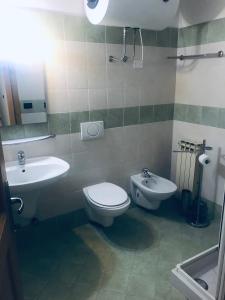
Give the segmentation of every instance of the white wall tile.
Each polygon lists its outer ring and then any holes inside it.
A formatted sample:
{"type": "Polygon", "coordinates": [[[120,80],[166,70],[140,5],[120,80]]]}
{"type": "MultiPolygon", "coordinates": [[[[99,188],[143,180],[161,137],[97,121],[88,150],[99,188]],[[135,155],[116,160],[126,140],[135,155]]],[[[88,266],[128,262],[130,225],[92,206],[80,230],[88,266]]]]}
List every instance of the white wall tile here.
{"type": "Polygon", "coordinates": [[[67,80],[68,88],[70,89],[83,88],[87,88],[88,84],[88,79],[87,81],[88,76],[87,69],[87,61],[86,44],[82,42],[67,42],[69,41],[65,42],[66,53],[66,57],[67,61],[66,62],[67,80]]]}
{"type": "MultiPolygon", "coordinates": [[[[195,60],[189,60],[182,62],[178,62],[177,68],[176,97],[176,102],[188,104],[199,105],[225,107],[224,97],[225,91],[224,79],[225,67],[225,58],[220,59],[216,58],[215,59],[195,60]]],[[[179,54],[189,55],[193,54],[217,52],[225,47],[225,42],[216,43],[179,49],[179,54]]]]}
{"type": "Polygon", "coordinates": [[[89,109],[89,101],[88,97],[89,93],[88,94],[88,89],[69,89],[68,92],[69,110],[71,112],[88,111],[89,109]]]}
{"type": "Polygon", "coordinates": [[[87,65],[87,48],[85,43],[84,42],[72,41],[66,41],[65,44],[66,51],[66,55],[67,65],[72,66],[75,68],[82,66],[87,65]]]}
{"type": "Polygon", "coordinates": [[[63,41],[54,41],[53,46],[53,52],[51,56],[52,57],[48,59],[46,63],[46,74],[47,90],[64,89],[66,88],[66,57],[65,46],[63,41]]]}
{"type": "Polygon", "coordinates": [[[124,94],[125,98],[125,107],[139,106],[140,105],[141,95],[141,90],[140,86],[136,83],[136,85],[126,85],[124,90],[125,90],[124,94]]]}
{"type": "Polygon", "coordinates": [[[25,145],[25,153],[26,157],[31,158],[31,157],[48,156],[54,156],[55,154],[55,140],[53,139],[49,139],[45,140],[37,141],[34,142],[22,144],[25,145]]]}
{"type": "Polygon", "coordinates": [[[53,139],[55,152],[55,155],[71,154],[71,141],[70,134],[65,134],[63,135],[57,135],[56,138],[53,139]]]}
{"type": "Polygon", "coordinates": [[[106,109],[107,107],[107,97],[106,90],[104,89],[89,89],[89,100],[90,110],[102,109],[106,109]]]}
{"type": "Polygon", "coordinates": [[[102,88],[102,89],[106,87],[106,66],[104,65],[100,65],[102,66],[90,66],[88,69],[88,87],[91,88],[102,88]]]}
{"type": "Polygon", "coordinates": [[[86,43],[87,53],[87,63],[88,67],[95,66],[106,66],[106,45],[103,43],[86,43]]]}
{"type": "Polygon", "coordinates": [[[114,63],[109,62],[109,56],[114,56],[119,59],[121,58],[122,54],[122,47],[121,45],[113,44],[107,44],[106,47],[106,55],[107,63],[106,61],[107,75],[107,87],[110,88],[120,88],[120,89],[124,87],[125,78],[124,73],[124,64],[121,62],[112,62],[114,63]]]}
{"type": "Polygon", "coordinates": [[[122,88],[108,88],[107,91],[108,107],[109,109],[114,108],[120,108],[125,106],[124,97],[124,89],[122,88]]]}
{"type": "Polygon", "coordinates": [[[27,145],[29,144],[20,144],[16,145],[7,145],[3,146],[4,158],[4,159],[6,162],[11,161],[17,161],[17,153],[22,150],[23,151],[24,151],[26,155],[27,151],[27,145]]]}
{"type": "Polygon", "coordinates": [[[70,107],[69,103],[68,94],[66,89],[60,89],[62,90],[55,89],[57,90],[49,90],[48,93],[48,113],[52,114],[57,113],[65,113],[70,111],[70,107]]]}
{"type": "Polygon", "coordinates": [[[89,150],[88,149],[88,141],[85,141],[81,140],[81,136],[80,133],[74,133],[70,135],[71,141],[71,152],[73,153],[77,153],[81,152],[89,150]]]}

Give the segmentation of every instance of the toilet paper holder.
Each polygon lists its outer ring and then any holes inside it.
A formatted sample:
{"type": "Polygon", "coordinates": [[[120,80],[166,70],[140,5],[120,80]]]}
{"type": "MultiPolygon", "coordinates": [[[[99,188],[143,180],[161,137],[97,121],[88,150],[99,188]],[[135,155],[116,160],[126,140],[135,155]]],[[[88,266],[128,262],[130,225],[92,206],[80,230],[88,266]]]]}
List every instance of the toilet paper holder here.
{"type": "Polygon", "coordinates": [[[206,145],[206,141],[204,138],[203,142],[202,146],[201,144],[202,152],[205,153],[205,151],[209,151],[213,150],[213,147],[209,146],[206,145]]]}

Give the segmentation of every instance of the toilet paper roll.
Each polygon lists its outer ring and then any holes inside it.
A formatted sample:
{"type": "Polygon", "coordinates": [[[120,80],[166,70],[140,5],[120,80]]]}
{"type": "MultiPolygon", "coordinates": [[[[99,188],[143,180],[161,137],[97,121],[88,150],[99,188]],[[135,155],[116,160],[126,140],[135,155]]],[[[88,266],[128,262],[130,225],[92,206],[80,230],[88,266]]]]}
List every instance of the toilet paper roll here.
{"type": "Polygon", "coordinates": [[[203,154],[199,156],[199,163],[204,166],[207,166],[211,161],[208,155],[204,154],[203,154]]]}
{"type": "Polygon", "coordinates": [[[136,27],[146,29],[161,30],[167,27],[173,23],[178,10],[179,4],[179,0],[172,0],[168,1],[160,0],[84,0],[84,5],[87,17],[92,24],[99,24],[111,26],[128,27],[136,27]]]}

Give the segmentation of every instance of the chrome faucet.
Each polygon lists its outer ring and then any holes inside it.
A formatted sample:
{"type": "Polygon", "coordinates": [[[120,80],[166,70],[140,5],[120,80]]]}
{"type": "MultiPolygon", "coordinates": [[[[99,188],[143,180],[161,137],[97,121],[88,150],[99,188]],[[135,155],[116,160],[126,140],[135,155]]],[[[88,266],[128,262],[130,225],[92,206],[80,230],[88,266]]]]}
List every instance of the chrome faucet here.
{"type": "Polygon", "coordinates": [[[25,159],[26,161],[25,156],[25,152],[21,150],[21,151],[18,152],[17,155],[19,165],[25,165],[25,159]]]}
{"type": "Polygon", "coordinates": [[[152,176],[152,174],[148,168],[143,168],[142,171],[144,177],[147,178],[151,178],[152,176]]]}

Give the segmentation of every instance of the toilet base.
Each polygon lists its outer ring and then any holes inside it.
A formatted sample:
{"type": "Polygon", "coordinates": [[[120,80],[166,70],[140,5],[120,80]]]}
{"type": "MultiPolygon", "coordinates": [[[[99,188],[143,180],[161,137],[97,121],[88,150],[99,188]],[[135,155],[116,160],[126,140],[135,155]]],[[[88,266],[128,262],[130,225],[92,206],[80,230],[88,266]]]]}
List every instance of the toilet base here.
{"type": "Polygon", "coordinates": [[[85,206],[85,210],[88,216],[89,220],[95,223],[102,225],[104,227],[108,227],[112,225],[114,221],[114,218],[110,216],[105,216],[101,214],[100,214],[87,204],[85,206]]]}

